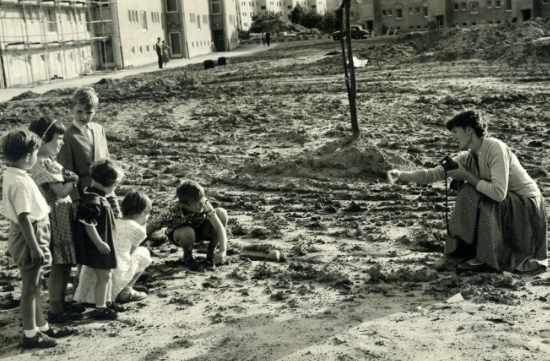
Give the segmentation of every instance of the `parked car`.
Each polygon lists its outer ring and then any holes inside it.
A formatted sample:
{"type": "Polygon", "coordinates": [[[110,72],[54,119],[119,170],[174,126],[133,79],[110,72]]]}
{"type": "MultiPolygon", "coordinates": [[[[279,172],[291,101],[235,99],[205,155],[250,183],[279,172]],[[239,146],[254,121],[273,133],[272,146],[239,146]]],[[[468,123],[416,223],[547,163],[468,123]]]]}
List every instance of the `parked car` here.
{"type": "MultiPolygon", "coordinates": [[[[351,38],[354,39],[365,39],[369,37],[369,32],[358,25],[352,25],[350,31],[351,29],[351,38]]],[[[340,40],[342,37],[342,32],[340,31],[336,31],[332,33],[332,36],[334,40],[340,40]]]]}

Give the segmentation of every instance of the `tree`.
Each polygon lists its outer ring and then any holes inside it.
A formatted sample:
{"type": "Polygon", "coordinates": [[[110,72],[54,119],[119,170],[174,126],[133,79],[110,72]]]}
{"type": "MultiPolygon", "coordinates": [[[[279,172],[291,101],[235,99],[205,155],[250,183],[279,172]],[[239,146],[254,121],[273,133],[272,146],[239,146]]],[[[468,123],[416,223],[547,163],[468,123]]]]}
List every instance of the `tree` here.
{"type": "Polygon", "coordinates": [[[266,32],[272,32],[270,33],[279,32],[285,30],[286,25],[280,18],[278,15],[271,13],[267,13],[253,17],[253,22],[249,30],[249,31],[253,33],[266,32]]]}
{"type": "Polygon", "coordinates": [[[322,16],[313,11],[310,11],[304,15],[301,25],[302,25],[308,28],[320,28],[322,24],[323,18],[322,16]]]}
{"type": "Polygon", "coordinates": [[[336,15],[333,13],[328,13],[322,18],[322,22],[320,28],[320,29],[326,33],[331,33],[337,30],[338,28],[338,23],[336,15]]]}
{"type": "Polygon", "coordinates": [[[289,15],[289,18],[292,23],[297,24],[302,24],[302,20],[303,20],[305,13],[304,9],[299,5],[301,4],[297,4],[292,10],[289,15]]]}

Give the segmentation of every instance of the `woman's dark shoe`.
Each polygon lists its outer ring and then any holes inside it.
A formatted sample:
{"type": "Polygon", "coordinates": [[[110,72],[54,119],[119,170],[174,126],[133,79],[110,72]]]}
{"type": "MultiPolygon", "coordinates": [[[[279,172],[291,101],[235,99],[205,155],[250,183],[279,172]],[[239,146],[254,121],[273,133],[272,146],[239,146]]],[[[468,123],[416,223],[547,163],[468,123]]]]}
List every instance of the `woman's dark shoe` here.
{"type": "Polygon", "coordinates": [[[456,269],[457,265],[462,261],[462,259],[445,255],[433,263],[432,267],[437,271],[445,271],[452,270],[456,269]]]}
{"type": "Polygon", "coordinates": [[[476,272],[485,272],[490,270],[490,267],[484,263],[474,258],[469,260],[468,260],[457,265],[457,271],[462,272],[469,272],[467,271],[476,272]]]}
{"type": "Polygon", "coordinates": [[[75,321],[81,320],[83,317],[81,313],[62,312],[58,313],[48,312],[47,317],[49,323],[56,324],[62,324],[69,323],[75,321]]]}
{"type": "Polygon", "coordinates": [[[40,332],[39,332],[33,337],[23,337],[22,344],[23,349],[49,348],[57,346],[57,342],[45,334],[40,332]]]}
{"type": "Polygon", "coordinates": [[[60,338],[78,334],[78,330],[74,328],[66,326],[59,328],[55,328],[51,327],[46,331],[42,332],[46,335],[52,338],[60,338]]]}
{"type": "Polygon", "coordinates": [[[115,320],[119,317],[118,316],[117,312],[109,308],[96,308],[96,309],[90,312],[90,316],[92,319],[99,320],[115,320]]]}

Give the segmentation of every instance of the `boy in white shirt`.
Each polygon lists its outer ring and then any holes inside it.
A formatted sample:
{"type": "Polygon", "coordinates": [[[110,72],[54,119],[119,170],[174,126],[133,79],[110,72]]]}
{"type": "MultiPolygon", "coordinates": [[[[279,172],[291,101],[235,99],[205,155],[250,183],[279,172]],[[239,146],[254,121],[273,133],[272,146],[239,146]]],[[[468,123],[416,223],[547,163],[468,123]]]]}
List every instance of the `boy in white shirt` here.
{"type": "Polygon", "coordinates": [[[21,273],[22,287],[20,306],[23,320],[23,330],[24,334],[22,345],[24,349],[54,347],[58,343],[50,337],[59,337],[64,336],[50,328],[45,319],[42,311],[39,280],[43,266],[51,263],[51,254],[49,248],[50,236],[49,207],[38,187],[27,172],[37,162],[37,154],[41,141],[36,135],[27,130],[15,130],[5,136],[2,146],[3,153],[8,166],[3,175],[2,200],[2,213],[11,222],[8,239],[8,254],[17,265],[21,273]]]}

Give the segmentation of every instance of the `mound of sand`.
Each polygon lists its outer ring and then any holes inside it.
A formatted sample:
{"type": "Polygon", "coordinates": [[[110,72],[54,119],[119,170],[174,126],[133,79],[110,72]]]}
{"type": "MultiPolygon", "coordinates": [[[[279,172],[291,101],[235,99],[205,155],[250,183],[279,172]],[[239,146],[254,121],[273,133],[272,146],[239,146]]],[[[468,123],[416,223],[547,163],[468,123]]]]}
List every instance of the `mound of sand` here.
{"type": "Polygon", "coordinates": [[[279,160],[275,163],[263,164],[259,162],[243,168],[240,172],[253,175],[298,177],[315,179],[331,177],[339,178],[356,177],[372,177],[376,178],[385,177],[388,170],[398,167],[411,166],[410,162],[396,155],[380,149],[365,137],[362,137],[350,144],[340,140],[329,143],[313,151],[304,151],[302,155],[288,159],[279,160]]]}

